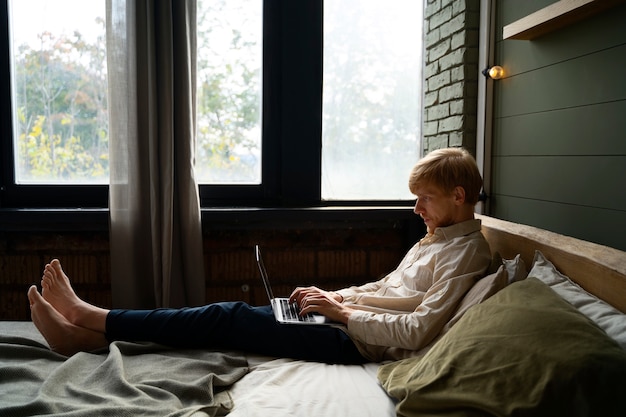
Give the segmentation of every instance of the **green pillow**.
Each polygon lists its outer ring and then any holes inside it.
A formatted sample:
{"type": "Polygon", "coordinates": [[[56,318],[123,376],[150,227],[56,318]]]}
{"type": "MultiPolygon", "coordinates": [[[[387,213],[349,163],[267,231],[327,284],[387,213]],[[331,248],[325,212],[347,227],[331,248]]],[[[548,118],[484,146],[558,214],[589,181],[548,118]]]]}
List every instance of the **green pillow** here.
{"type": "Polygon", "coordinates": [[[626,406],[626,352],[591,321],[562,299],[545,284],[533,277],[510,285],[484,302],[469,309],[456,325],[423,356],[386,364],[380,367],[378,377],[387,393],[398,400],[397,411],[400,416],[602,416],[624,416],[626,406]]]}

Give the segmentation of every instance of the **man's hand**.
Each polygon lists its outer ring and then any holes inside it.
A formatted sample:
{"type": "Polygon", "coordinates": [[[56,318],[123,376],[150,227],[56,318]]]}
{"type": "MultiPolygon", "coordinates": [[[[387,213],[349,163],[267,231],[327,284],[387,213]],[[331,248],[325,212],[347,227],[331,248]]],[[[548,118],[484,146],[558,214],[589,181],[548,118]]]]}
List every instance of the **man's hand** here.
{"type": "Polygon", "coordinates": [[[321,314],[333,321],[346,324],[353,310],[342,304],[343,297],[337,293],[322,290],[316,287],[298,287],[292,293],[289,299],[290,302],[296,302],[300,307],[302,315],[313,313],[321,314]]]}

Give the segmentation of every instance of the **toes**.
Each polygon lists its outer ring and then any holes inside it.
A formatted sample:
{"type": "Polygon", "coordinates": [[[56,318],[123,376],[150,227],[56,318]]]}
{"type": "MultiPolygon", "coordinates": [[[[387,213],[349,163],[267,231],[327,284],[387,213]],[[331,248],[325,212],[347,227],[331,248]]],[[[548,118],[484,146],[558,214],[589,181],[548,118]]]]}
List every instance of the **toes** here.
{"type": "Polygon", "coordinates": [[[41,297],[41,296],[37,290],[37,287],[33,284],[29,289],[27,294],[30,302],[31,306],[36,303],[40,301],[41,297]]]}
{"type": "Polygon", "coordinates": [[[42,287],[49,289],[57,278],[59,277],[59,273],[57,271],[57,263],[58,265],[58,270],[62,271],[58,260],[54,259],[53,261],[45,266],[44,271],[42,277],[42,287]]]}
{"type": "Polygon", "coordinates": [[[52,269],[58,274],[63,274],[63,270],[61,266],[60,261],[57,259],[53,259],[50,263],[52,269]]]}
{"type": "Polygon", "coordinates": [[[45,287],[49,287],[53,282],[53,278],[50,274],[46,272],[42,277],[41,282],[42,287],[47,286],[45,287]]]}
{"type": "Polygon", "coordinates": [[[51,266],[48,264],[44,270],[43,274],[42,275],[42,281],[44,280],[48,280],[50,281],[54,279],[55,275],[55,273],[51,266]]]}
{"type": "Polygon", "coordinates": [[[30,308],[33,309],[34,307],[45,303],[45,301],[35,285],[32,285],[28,290],[27,295],[29,300],[30,308]]]}

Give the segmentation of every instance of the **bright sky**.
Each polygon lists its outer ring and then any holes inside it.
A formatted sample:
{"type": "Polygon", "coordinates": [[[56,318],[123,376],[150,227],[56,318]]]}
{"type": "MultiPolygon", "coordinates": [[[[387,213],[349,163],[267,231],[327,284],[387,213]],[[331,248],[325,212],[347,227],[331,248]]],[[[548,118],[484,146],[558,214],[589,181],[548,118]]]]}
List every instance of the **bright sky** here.
{"type": "Polygon", "coordinates": [[[64,33],[70,35],[76,30],[80,32],[87,41],[94,40],[102,29],[95,21],[96,17],[105,15],[105,0],[10,0],[11,18],[14,45],[18,46],[26,42],[32,45],[38,44],[37,35],[45,31],[49,31],[56,35],[64,33]]]}

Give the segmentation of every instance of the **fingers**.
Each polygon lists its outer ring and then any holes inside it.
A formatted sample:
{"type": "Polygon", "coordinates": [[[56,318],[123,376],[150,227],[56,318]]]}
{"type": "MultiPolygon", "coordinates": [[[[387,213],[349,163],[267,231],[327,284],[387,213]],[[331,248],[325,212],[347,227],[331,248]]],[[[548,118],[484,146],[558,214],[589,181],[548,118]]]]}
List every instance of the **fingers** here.
{"type": "Polygon", "coordinates": [[[302,303],[300,304],[301,310],[301,314],[304,315],[311,313],[317,313],[325,316],[335,322],[346,324],[348,323],[349,318],[353,311],[352,309],[344,305],[335,299],[329,294],[319,294],[315,295],[310,295],[304,298],[302,303]]]}
{"type": "Polygon", "coordinates": [[[323,314],[325,304],[325,300],[320,297],[307,296],[300,302],[298,304],[300,308],[300,315],[306,315],[310,313],[318,313],[323,314]]]}
{"type": "Polygon", "coordinates": [[[345,309],[342,303],[343,299],[339,294],[322,290],[316,287],[297,287],[292,293],[289,299],[290,302],[297,303],[300,308],[300,314],[305,315],[311,313],[316,313],[321,314],[335,321],[347,323],[347,319],[350,313],[350,309],[345,309]]]}
{"type": "Polygon", "coordinates": [[[302,288],[300,287],[296,287],[292,292],[289,298],[289,302],[293,303],[294,302],[295,302],[299,295],[302,290],[302,288]]]}
{"type": "Polygon", "coordinates": [[[300,305],[302,303],[303,299],[313,294],[320,294],[324,292],[316,287],[311,286],[309,287],[297,287],[292,293],[289,298],[290,303],[296,302],[300,305]]]}
{"type": "MultiPolygon", "coordinates": [[[[297,303],[301,310],[304,309],[310,310],[328,298],[325,291],[319,289],[319,288],[311,286],[312,287],[298,287],[294,290],[289,298],[289,302],[293,303],[297,303]]],[[[306,315],[306,312],[301,313],[306,315]]]]}
{"type": "Polygon", "coordinates": [[[323,312],[329,309],[329,308],[336,307],[337,303],[333,298],[329,297],[327,293],[311,293],[302,298],[302,299],[299,303],[300,309],[302,310],[302,314],[306,314],[309,312],[317,312],[323,314],[323,312]]]}
{"type": "Polygon", "coordinates": [[[304,316],[308,314],[315,313],[323,315],[328,315],[328,305],[322,302],[307,301],[304,305],[300,307],[300,315],[304,316]]]}

